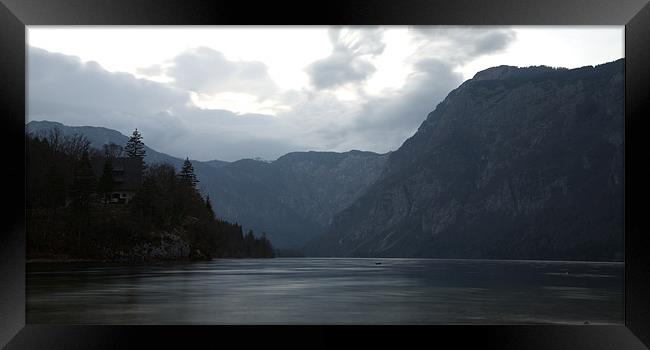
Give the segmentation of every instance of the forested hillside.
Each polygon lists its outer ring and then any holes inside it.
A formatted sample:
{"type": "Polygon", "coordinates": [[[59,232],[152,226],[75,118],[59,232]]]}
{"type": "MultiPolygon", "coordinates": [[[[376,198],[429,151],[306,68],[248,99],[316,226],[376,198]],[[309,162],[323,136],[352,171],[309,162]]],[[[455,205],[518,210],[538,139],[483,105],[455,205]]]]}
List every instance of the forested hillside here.
{"type": "Polygon", "coordinates": [[[96,259],[112,261],[132,261],[206,259],[224,257],[273,257],[274,253],[270,241],[263,235],[257,238],[251,230],[245,235],[240,224],[228,222],[214,215],[210,199],[202,197],[197,190],[197,182],[191,162],[187,159],[179,173],[169,164],[146,164],[143,160],[143,144],[132,137],[123,150],[116,144],[107,144],[102,151],[91,147],[89,140],[81,134],[65,135],[54,129],[45,136],[26,135],[27,259],[49,259],[58,260],[81,259],[96,259]],[[112,203],[110,196],[116,184],[111,163],[118,160],[118,156],[140,159],[142,179],[132,199],[126,203],[112,203]],[[92,163],[104,164],[100,174],[93,171],[92,163]]]}

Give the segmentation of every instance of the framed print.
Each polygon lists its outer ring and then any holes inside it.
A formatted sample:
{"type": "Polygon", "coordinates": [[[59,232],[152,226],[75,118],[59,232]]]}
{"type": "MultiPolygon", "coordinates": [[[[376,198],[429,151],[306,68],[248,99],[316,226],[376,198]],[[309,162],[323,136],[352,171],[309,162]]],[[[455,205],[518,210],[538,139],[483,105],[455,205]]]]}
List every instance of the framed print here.
{"type": "Polygon", "coordinates": [[[648,240],[642,220],[646,172],[643,138],[648,107],[648,29],[650,8],[645,1],[456,2],[343,2],[305,5],[190,2],[4,1],[0,7],[3,115],[5,122],[7,192],[1,248],[2,284],[0,344],[10,349],[37,348],[192,347],[195,342],[312,346],[441,343],[504,349],[645,349],[650,343],[648,240]]]}

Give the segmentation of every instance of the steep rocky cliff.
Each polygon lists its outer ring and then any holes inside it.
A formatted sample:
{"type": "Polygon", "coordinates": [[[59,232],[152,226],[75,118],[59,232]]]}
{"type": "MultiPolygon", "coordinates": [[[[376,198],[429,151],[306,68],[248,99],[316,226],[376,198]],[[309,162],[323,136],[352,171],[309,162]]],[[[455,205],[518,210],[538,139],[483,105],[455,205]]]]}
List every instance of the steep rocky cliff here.
{"type": "Polygon", "coordinates": [[[449,94],[424,121],[416,133],[389,157],[383,174],[361,197],[335,217],[329,231],[309,244],[307,251],[311,255],[534,259],[580,259],[595,260],[622,259],[623,243],[623,198],[624,62],[619,60],[611,63],[568,70],[545,67],[520,68],[505,66],[491,68],[478,73],[449,94]]]}

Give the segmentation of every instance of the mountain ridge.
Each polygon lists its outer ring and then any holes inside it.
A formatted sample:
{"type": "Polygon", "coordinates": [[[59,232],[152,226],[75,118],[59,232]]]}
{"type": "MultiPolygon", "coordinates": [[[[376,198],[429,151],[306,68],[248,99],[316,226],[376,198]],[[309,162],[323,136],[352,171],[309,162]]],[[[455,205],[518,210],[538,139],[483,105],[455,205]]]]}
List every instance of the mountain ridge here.
{"type": "MultiPolygon", "coordinates": [[[[253,229],[258,235],[265,232],[276,248],[298,249],[316,235],[324,231],[332,215],[340,210],[356,196],[377,176],[387,155],[370,152],[353,150],[348,152],[291,152],[273,161],[246,159],[229,162],[218,160],[203,161],[191,160],[199,181],[198,187],[201,192],[210,195],[215,212],[224,219],[242,224],[246,230],[253,229]],[[365,173],[362,167],[366,167],[372,174],[365,173]]],[[[112,142],[123,146],[129,138],[113,129],[91,126],[67,126],[58,122],[42,121],[30,121],[26,126],[26,131],[42,135],[52,128],[59,128],[64,135],[78,133],[88,136],[93,148],[100,148],[104,143],[112,142]]],[[[184,159],[174,157],[145,146],[146,152],[145,161],[149,163],[167,163],[180,170],[184,159]]],[[[146,145],[146,130],[143,137],[146,145]]]]}
{"type": "MultiPolygon", "coordinates": [[[[382,154],[357,150],[345,152],[290,152],[272,161],[245,159],[229,162],[217,160],[193,161],[201,190],[214,200],[215,211],[229,221],[242,223],[258,233],[266,232],[277,247],[295,249],[305,246],[311,256],[367,256],[538,259],[621,259],[622,237],[615,227],[622,225],[622,188],[622,112],[624,59],[607,63],[571,69],[544,66],[518,67],[504,65],[485,69],[450,92],[423,121],[415,133],[396,150],[382,154]]],[[[167,162],[179,168],[183,160],[147,148],[149,160],[167,162]]],[[[129,138],[109,128],[86,127],[85,131],[103,131],[124,142],[129,138]]]]}
{"type": "Polygon", "coordinates": [[[623,59],[601,65],[567,69],[544,67],[518,68],[503,66],[476,73],[479,79],[466,81],[453,91],[429,114],[416,133],[390,155],[382,176],[352,205],[336,215],[329,230],[310,244],[306,251],[312,255],[361,257],[390,256],[400,257],[617,260],[622,258],[622,201],[623,59]]]}

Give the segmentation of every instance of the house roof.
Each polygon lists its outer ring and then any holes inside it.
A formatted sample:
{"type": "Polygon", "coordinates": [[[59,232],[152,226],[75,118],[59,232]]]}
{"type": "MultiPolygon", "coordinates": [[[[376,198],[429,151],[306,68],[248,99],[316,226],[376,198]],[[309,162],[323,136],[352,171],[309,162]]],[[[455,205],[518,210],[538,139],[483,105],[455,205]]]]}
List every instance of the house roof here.
{"type": "MultiPolygon", "coordinates": [[[[115,183],[115,191],[134,191],[140,188],[142,183],[142,160],[137,158],[113,158],[113,176],[115,183]]],[[[90,161],[96,177],[99,178],[102,176],[105,158],[97,158],[90,161]]]]}

